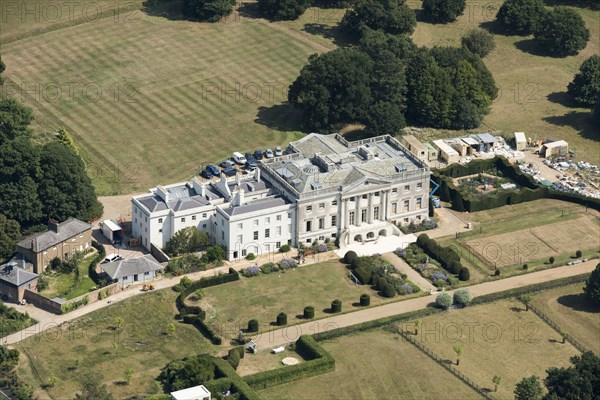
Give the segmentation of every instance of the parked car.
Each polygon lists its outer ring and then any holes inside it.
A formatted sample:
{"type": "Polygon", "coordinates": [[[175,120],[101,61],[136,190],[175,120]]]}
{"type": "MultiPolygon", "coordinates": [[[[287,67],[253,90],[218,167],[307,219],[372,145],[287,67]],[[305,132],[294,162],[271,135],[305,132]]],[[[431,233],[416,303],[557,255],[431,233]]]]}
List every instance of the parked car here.
{"type": "Polygon", "coordinates": [[[256,159],[258,160],[262,160],[263,158],[263,151],[261,150],[256,150],[254,154],[256,159]]]}
{"type": "Polygon", "coordinates": [[[274,156],[274,155],[273,151],[269,148],[270,149],[266,149],[265,153],[265,157],[268,158],[273,158],[274,156]]]}
{"type": "Polygon", "coordinates": [[[280,146],[277,146],[275,150],[275,156],[278,157],[283,155],[283,154],[282,150],[280,146]]]}
{"type": "Polygon", "coordinates": [[[113,253],[112,253],[108,255],[107,255],[105,259],[103,260],[102,264],[107,263],[115,262],[120,260],[123,258],[118,255],[113,253]]]}
{"type": "Polygon", "coordinates": [[[227,167],[229,168],[225,168],[220,171],[228,177],[235,176],[237,173],[238,172],[236,168],[232,167],[227,167]]]}
{"type": "Polygon", "coordinates": [[[207,179],[211,179],[214,175],[211,171],[207,169],[203,169],[200,174],[203,177],[207,179]]]}
{"type": "Polygon", "coordinates": [[[219,170],[216,166],[212,165],[207,165],[205,169],[206,170],[211,172],[213,176],[218,176],[220,175],[220,171],[219,170]]]}
{"type": "Polygon", "coordinates": [[[247,161],[249,161],[249,160],[254,158],[254,157],[251,152],[246,152],[244,155],[247,161]]]}
{"type": "Polygon", "coordinates": [[[222,169],[230,168],[234,166],[236,164],[233,161],[229,160],[225,160],[219,164],[222,169]]]}
{"type": "Polygon", "coordinates": [[[234,162],[240,165],[244,165],[245,164],[247,160],[242,154],[238,152],[234,152],[232,155],[232,158],[234,162]]]}
{"type": "Polygon", "coordinates": [[[254,158],[253,157],[248,159],[245,165],[245,168],[252,167],[257,167],[258,165],[258,161],[254,158]]]}

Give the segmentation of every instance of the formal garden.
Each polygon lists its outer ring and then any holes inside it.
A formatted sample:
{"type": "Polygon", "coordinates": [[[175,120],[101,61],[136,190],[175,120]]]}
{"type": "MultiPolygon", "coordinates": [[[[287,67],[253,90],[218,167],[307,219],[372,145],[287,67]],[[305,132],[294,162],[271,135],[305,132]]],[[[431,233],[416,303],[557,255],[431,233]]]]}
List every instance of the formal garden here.
{"type": "Polygon", "coordinates": [[[58,297],[68,300],[72,299],[96,289],[98,284],[90,277],[90,268],[95,268],[97,261],[97,257],[93,248],[85,252],[76,251],[64,259],[56,258],[52,260],[46,268],[44,272],[39,275],[37,289],[38,293],[45,297],[52,299],[58,297]]]}

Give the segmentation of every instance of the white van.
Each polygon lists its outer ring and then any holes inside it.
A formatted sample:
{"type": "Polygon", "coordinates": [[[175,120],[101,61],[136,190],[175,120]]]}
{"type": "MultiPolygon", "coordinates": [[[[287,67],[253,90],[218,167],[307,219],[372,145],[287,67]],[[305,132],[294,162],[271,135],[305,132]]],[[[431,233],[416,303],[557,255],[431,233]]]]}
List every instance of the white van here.
{"type": "Polygon", "coordinates": [[[108,255],[107,256],[102,263],[104,264],[105,263],[115,262],[121,260],[121,257],[118,255],[113,253],[108,255]]]}
{"type": "Polygon", "coordinates": [[[245,165],[247,161],[245,157],[240,153],[238,152],[234,152],[232,156],[232,158],[237,164],[241,165],[245,165]]]}

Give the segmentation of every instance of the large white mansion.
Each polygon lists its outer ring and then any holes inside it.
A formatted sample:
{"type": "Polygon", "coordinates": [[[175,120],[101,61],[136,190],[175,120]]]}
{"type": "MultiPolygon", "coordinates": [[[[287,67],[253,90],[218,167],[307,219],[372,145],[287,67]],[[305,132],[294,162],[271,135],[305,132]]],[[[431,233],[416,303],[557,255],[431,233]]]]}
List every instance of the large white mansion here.
{"type": "Polygon", "coordinates": [[[227,247],[227,259],[243,258],[249,253],[260,254],[277,251],[282,244],[297,245],[338,238],[342,247],[351,243],[375,240],[380,236],[402,235],[396,224],[416,223],[428,218],[428,194],[430,169],[395,139],[387,135],[348,143],[341,135],[322,135],[314,133],[290,144],[284,156],[261,160],[255,174],[226,178],[222,173],[219,179],[211,181],[196,177],[191,181],[149,189],[149,193],[132,197],[132,232],[148,250],[153,245],[162,249],[174,233],[183,228],[193,226],[208,233],[213,242],[227,247]]]}

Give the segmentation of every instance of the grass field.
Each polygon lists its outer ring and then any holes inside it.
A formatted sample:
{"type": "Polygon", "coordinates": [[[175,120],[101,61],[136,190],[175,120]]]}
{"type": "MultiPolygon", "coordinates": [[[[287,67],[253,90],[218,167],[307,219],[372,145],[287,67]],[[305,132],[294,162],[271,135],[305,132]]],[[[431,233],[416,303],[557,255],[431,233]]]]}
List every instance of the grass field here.
{"type": "Polygon", "coordinates": [[[262,398],[275,400],[290,399],[417,399],[479,399],[479,395],[411,344],[401,340],[398,335],[381,330],[377,330],[360,334],[342,337],[334,342],[322,342],[323,346],[336,359],[336,368],[335,372],[272,388],[258,392],[262,398]]]}
{"type": "Polygon", "coordinates": [[[170,360],[199,353],[216,353],[215,348],[192,326],[176,322],[174,318],[177,312],[175,305],[176,292],[166,290],[138,296],[110,306],[75,320],[70,324],[49,330],[43,334],[28,339],[15,346],[24,356],[18,371],[19,375],[28,383],[39,389],[53,375],[59,379],[54,388],[47,388],[47,395],[41,394],[42,398],[50,397],[60,399],[74,397],[75,392],[79,390],[78,374],[88,371],[100,375],[116,398],[123,398],[135,394],[163,392],[155,380],[163,366],[170,360]],[[125,368],[131,368],[135,371],[132,382],[128,385],[122,384],[125,368]],[[168,323],[175,323],[175,332],[168,336],[164,333],[168,323]],[[119,317],[124,319],[123,327],[117,332],[115,321],[119,317]],[[74,370],[75,361],[79,359],[79,366],[74,370]],[[117,349],[113,347],[116,341],[117,349]]]}
{"type": "MultiPolygon", "coordinates": [[[[492,394],[499,399],[513,399],[514,386],[524,377],[534,375],[544,377],[546,368],[557,366],[568,366],[570,356],[578,354],[577,350],[568,343],[562,344],[560,336],[532,312],[526,312],[522,303],[515,300],[505,300],[489,304],[473,306],[462,310],[452,311],[422,319],[422,325],[416,338],[437,355],[452,363],[456,363],[456,355],[453,349],[457,345],[463,348],[460,365],[453,365],[460,371],[480,386],[494,390],[492,379],[496,374],[502,378],[497,393],[492,394]]],[[[402,328],[413,332],[413,324],[402,328]]]]}
{"type": "Polygon", "coordinates": [[[591,306],[583,292],[584,285],[573,285],[556,289],[550,290],[537,294],[533,297],[532,304],[545,314],[585,347],[600,355],[600,307],[595,307],[591,306]]]}
{"type": "Polygon", "coordinates": [[[600,218],[598,212],[576,204],[547,199],[536,200],[536,201],[467,214],[463,217],[474,224],[471,232],[461,233],[459,238],[443,238],[441,244],[456,246],[463,259],[467,265],[485,273],[491,273],[495,266],[503,269],[502,275],[527,272],[520,269],[527,262],[529,271],[550,267],[546,263],[550,256],[554,256],[556,266],[573,260],[576,250],[582,250],[584,257],[595,257],[599,255],[600,218]]]}
{"type": "MultiPolygon", "coordinates": [[[[159,9],[140,11],[142,0],[76,2],[70,12],[62,0],[19,0],[9,6],[25,4],[35,11],[30,15],[4,7],[0,37],[3,59],[7,65],[5,92],[14,94],[35,110],[38,131],[47,132],[63,127],[73,135],[88,165],[90,174],[100,194],[131,193],[158,184],[188,179],[203,165],[225,158],[233,151],[285,144],[302,136],[297,126],[301,116],[285,103],[287,88],[312,53],[326,51],[346,43],[335,27],[345,11],[310,8],[296,21],[271,23],[255,18],[255,6],[249,2],[222,23],[206,24],[179,20],[178,1],[159,9]]],[[[502,92],[480,130],[524,131],[539,138],[550,136],[567,140],[580,158],[600,162],[600,156],[594,149],[598,138],[585,109],[571,107],[563,93],[582,61],[598,51],[599,13],[588,8],[578,8],[592,34],[590,45],[578,55],[562,59],[539,56],[530,38],[496,35],[497,48],[485,60],[502,92]]],[[[483,24],[488,26],[502,0],[479,1],[468,0],[466,13],[456,23],[436,25],[420,22],[412,38],[420,45],[457,45],[464,31],[483,24]]],[[[409,0],[410,7],[419,8],[421,1],[409,0]]]]}
{"type": "Polygon", "coordinates": [[[73,273],[68,274],[60,273],[45,275],[44,276],[48,281],[48,286],[45,290],[38,292],[47,298],[62,297],[69,300],[89,292],[96,285],[92,279],[88,275],[90,263],[94,260],[94,256],[92,255],[84,259],[78,266],[80,277],[81,277],[79,282],[75,287],[75,274],[73,273]]]}
{"type": "Polygon", "coordinates": [[[383,299],[367,286],[358,286],[347,279],[348,272],[345,265],[332,261],[313,265],[308,265],[281,273],[273,273],[251,278],[244,278],[228,284],[204,289],[205,295],[198,303],[191,302],[192,305],[201,305],[207,312],[207,323],[221,330],[225,338],[235,338],[240,328],[246,328],[249,319],[257,319],[264,332],[275,322],[277,314],[284,311],[288,316],[288,326],[306,321],[295,316],[302,316],[304,307],[309,305],[315,307],[315,319],[322,318],[331,315],[325,312],[335,298],[343,302],[343,312],[357,310],[351,303],[357,303],[361,294],[368,293],[371,297],[371,305],[381,304],[387,301],[410,298],[410,296],[396,297],[392,299],[383,299]]]}

